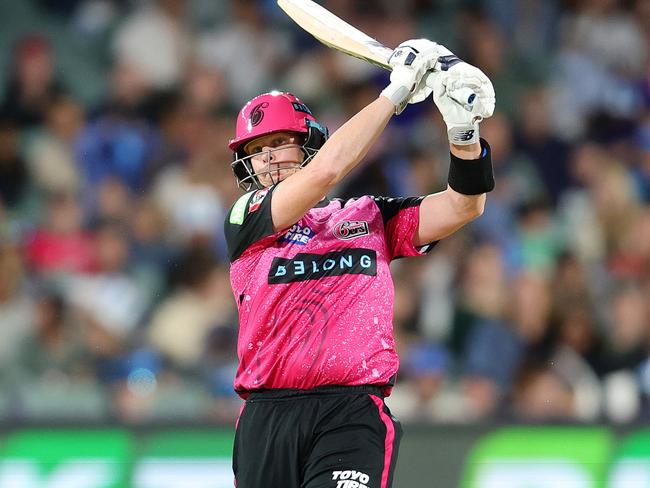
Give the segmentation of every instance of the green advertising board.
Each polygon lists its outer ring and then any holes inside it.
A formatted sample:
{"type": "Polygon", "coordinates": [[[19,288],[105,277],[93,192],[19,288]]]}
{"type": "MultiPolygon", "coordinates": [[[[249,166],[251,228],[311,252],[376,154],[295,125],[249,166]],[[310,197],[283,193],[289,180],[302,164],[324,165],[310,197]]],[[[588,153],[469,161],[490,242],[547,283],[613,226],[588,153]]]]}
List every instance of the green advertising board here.
{"type": "Polygon", "coordinates": [[[129,464],[132,459],[132,443],[129,434],[123,430],[44,430],[19,431],[8,436],[1,449],[0,470],[0,488],[128,488],[129,464]]]}
{"type": "Polygon", "coordinates": [[[231,463],[233,432],[169,431],[150,435],[144,442],[133,472],[133,488],[233,488],[234,484],[231,463]]]}
{"type": "Polygon", "coordinates": [[[203,431],[173,430],[141,435],[135,435],[123,429],[57,430],[42,429],[18,431],[8,435],[0,450],[0,488],[230,488],[234,486],[231,465],[231,455],[233,432],[213,430],[203,431]]]}
{"type": "Polygon", "coordinates": [[[650,488],[650,430],[644,429],[630,435],[626,438],[621,443],[615,454],[608,477],[607,488],[650,488]]]}
{"type": "Polygon", "coordinates": [[[513,427],[502,429],[488,435],[479,441],[468,458],[462,484],[464,488],[601,488],[605,478],[613,443],[612,436],[606,428],[555,427],[513,427]]]}
{"type": "MultiPolygon", "coordinates": [[[[650,429],[623,432],[607,427],[508,427],[489,429],[432,426],[415,430],[403,438],[394,488],[419,487],[444,488],[650,488],[650,429]]],[[[232,488],[231,453],[234,431],[206,428],[132,431],[125,429],[29,429],[0,432],[0,488],[232,488]]]]}

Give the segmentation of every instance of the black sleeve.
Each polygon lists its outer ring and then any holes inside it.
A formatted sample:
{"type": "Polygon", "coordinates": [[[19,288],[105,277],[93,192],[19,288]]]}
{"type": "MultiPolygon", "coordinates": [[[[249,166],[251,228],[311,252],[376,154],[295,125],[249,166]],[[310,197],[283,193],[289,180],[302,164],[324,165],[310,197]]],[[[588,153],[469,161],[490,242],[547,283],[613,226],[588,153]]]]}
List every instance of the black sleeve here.
{"type": "Polygon", "coordinates": [[[421,255],[430,251],[438,241],[433,242],[418,248],[413,247],[413,238],[418,229],[419,221],[419,207],[425,197],[421,196],[417,197],[394,198],[388,197],[371,197],[380,211],[383,220],[385,240],[391,255],[391,259],[395,259],[401,257],[421,255]]]}
{"type": "Polygon", "coordinates": [[[396,198],[390,197],[383,197],[371,196],[379,209],[382,216],[384,226],[385,228],[389,221],[398,214],[400,210],[415,206],[419,206],[424,198],[423,196],[415,197],[400,197],[396,198]]]}
{"type": "Polygon", "coordinates": [[[224,234],[227,245],[230,262],[234,261],[250,246],[261,239],[274,233],[271,211],[271,204],[272,194],[275,187],[271,187],[247,193],[240,197],[231,208],[226,217],[224,224],[224,234]]]}

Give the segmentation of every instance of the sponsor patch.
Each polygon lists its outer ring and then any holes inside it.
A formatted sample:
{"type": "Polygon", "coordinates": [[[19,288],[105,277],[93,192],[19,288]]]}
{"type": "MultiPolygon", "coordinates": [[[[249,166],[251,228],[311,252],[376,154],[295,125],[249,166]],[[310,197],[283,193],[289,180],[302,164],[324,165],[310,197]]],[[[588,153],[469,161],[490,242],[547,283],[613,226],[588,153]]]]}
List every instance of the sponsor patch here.
{"type": "Polygon", "coordinates": [[[368,485],[370,478],[366,473],[354,470],[338,470],[332,472],[332,480],[336,482],[336,488],[368,488],[368,485]]]}
{"type": "Polygon", "coordinates": [[[236,202],[233,206],[230,214],[229,221],[231,224],[240,225],[243,223],[245,216],[246,212],[246,208],[248,201],[251,196],[252,191],[241,196],[236,202]]]}
{"type": "Polygon", "coordinates": [[[268,188],[264,188],[266,189],[259,190],[254,194],[250,201],[249,206],[249,213],[255,212],[261,205],[265,197],[269,190],[268,188]]]}
{"type": "Polygon", "coordinates": [[[301,226],[298,224],[294,224],[289,230],[278,239],[279,241],[284,242],[292,243],[300,245],[305,245],[314,237],[315,233],[310,227],[306,226],[301,226]]]}
{"type": "Polygon", "coordinates": [[[309,108],[305,105],[301,103],[296,102],[292,102],[292,107],[293,105],[294,110],[306,113],[312,115],[312,114],[309,108]]]}
{"type": "Polygon", "coordinates": [[[333,232],[336,237],[341,240],[349,240],[369,234],[368,222],[364,221],[343,221],[334,226],[333,232]]]}
{"type": "Polygon", "coordinates": [[[377,270],[376,252],[373,250],[360,248],[331,252],[323,254],[299,253],[291,259],[277,257],[273,259],[268,276],[268,284],[278,284],[314,280],[330,276],[355,275],[363,275],[376,276],[377,270]]]}

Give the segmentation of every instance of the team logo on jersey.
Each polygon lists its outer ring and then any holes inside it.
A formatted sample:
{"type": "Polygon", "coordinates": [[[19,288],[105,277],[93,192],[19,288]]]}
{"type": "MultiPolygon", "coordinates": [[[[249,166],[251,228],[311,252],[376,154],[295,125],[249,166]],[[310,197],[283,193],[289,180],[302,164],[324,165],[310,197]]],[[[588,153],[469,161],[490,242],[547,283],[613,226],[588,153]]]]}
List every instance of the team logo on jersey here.
{"type": "Polygon", "coordinates": [[[377,276],[377,265],[376,252],[370,249],[356,248],[322,254],[304,253],[299,253],[292,259],[276,257],[272,261],[268,276],[268,284],[277,284],[297,282],[318,279],[331,276],[354,275],[362,275],[377,276]]]}
{"type": "Polygon", "coordinates": [[[268,102],[263,102],[253,107],[249,116],[249,120],[252,127],[259,125],[262,121],[264,117],[265,113],[264,113],[263,109],[269,106],[268,102]]]}
{"type": "Polygon", "coordinates": [[[298,224],[294,224],[286,233],[279,238],[279,241],[298,244],[299,245],[305,245],[313,238],[315,234],[313,230],[308,226],[302,226],[298,224]]]}
{"type": "Polygon", "coordinates": [[[337,482],[336,488],[368,488],[367,484],[369,483],[369,476],[362,472],[354,470],[338,470],[332,472],[332,480],[337,482]]]}
{"type": "Polygon", "coordinates": [[[253,195],[249,203],[249,213],[255,212],[261,205],[265,197],[269,190],[268,188],[264,188],[266,189],[259,190],[253,195]]]}
{"type": "Polygon", "coordinates": [[[368,222],[364,221],[343,221],[338,223],[333,230],[334,235],[339,239],[344,240],[349,240],[369,234],[368,222]]]}

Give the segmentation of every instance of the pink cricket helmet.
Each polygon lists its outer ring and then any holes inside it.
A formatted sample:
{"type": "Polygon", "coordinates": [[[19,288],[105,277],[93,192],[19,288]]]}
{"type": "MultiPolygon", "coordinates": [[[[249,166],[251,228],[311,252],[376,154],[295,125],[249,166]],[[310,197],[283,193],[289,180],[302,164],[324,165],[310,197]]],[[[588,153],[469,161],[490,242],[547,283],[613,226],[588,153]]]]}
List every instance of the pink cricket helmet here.
{"type": "Polygon", "coordinates": [[[253,186],[262,187],[254,173],[249,159],[243,150],[245,144],[259,137],[274,133],[287,131],[305,134],[304,142],[302,146],[306,156],[305,165],[324,143],[328,136],[328,130],[318,123],[307,106],[291,93],[274,91],[256,96],[243,106],[237,117],[235,137],[229,141],[229,147],[234,153],[232,167],[240,186],[246,190],[250,190],[253,186]]]}

